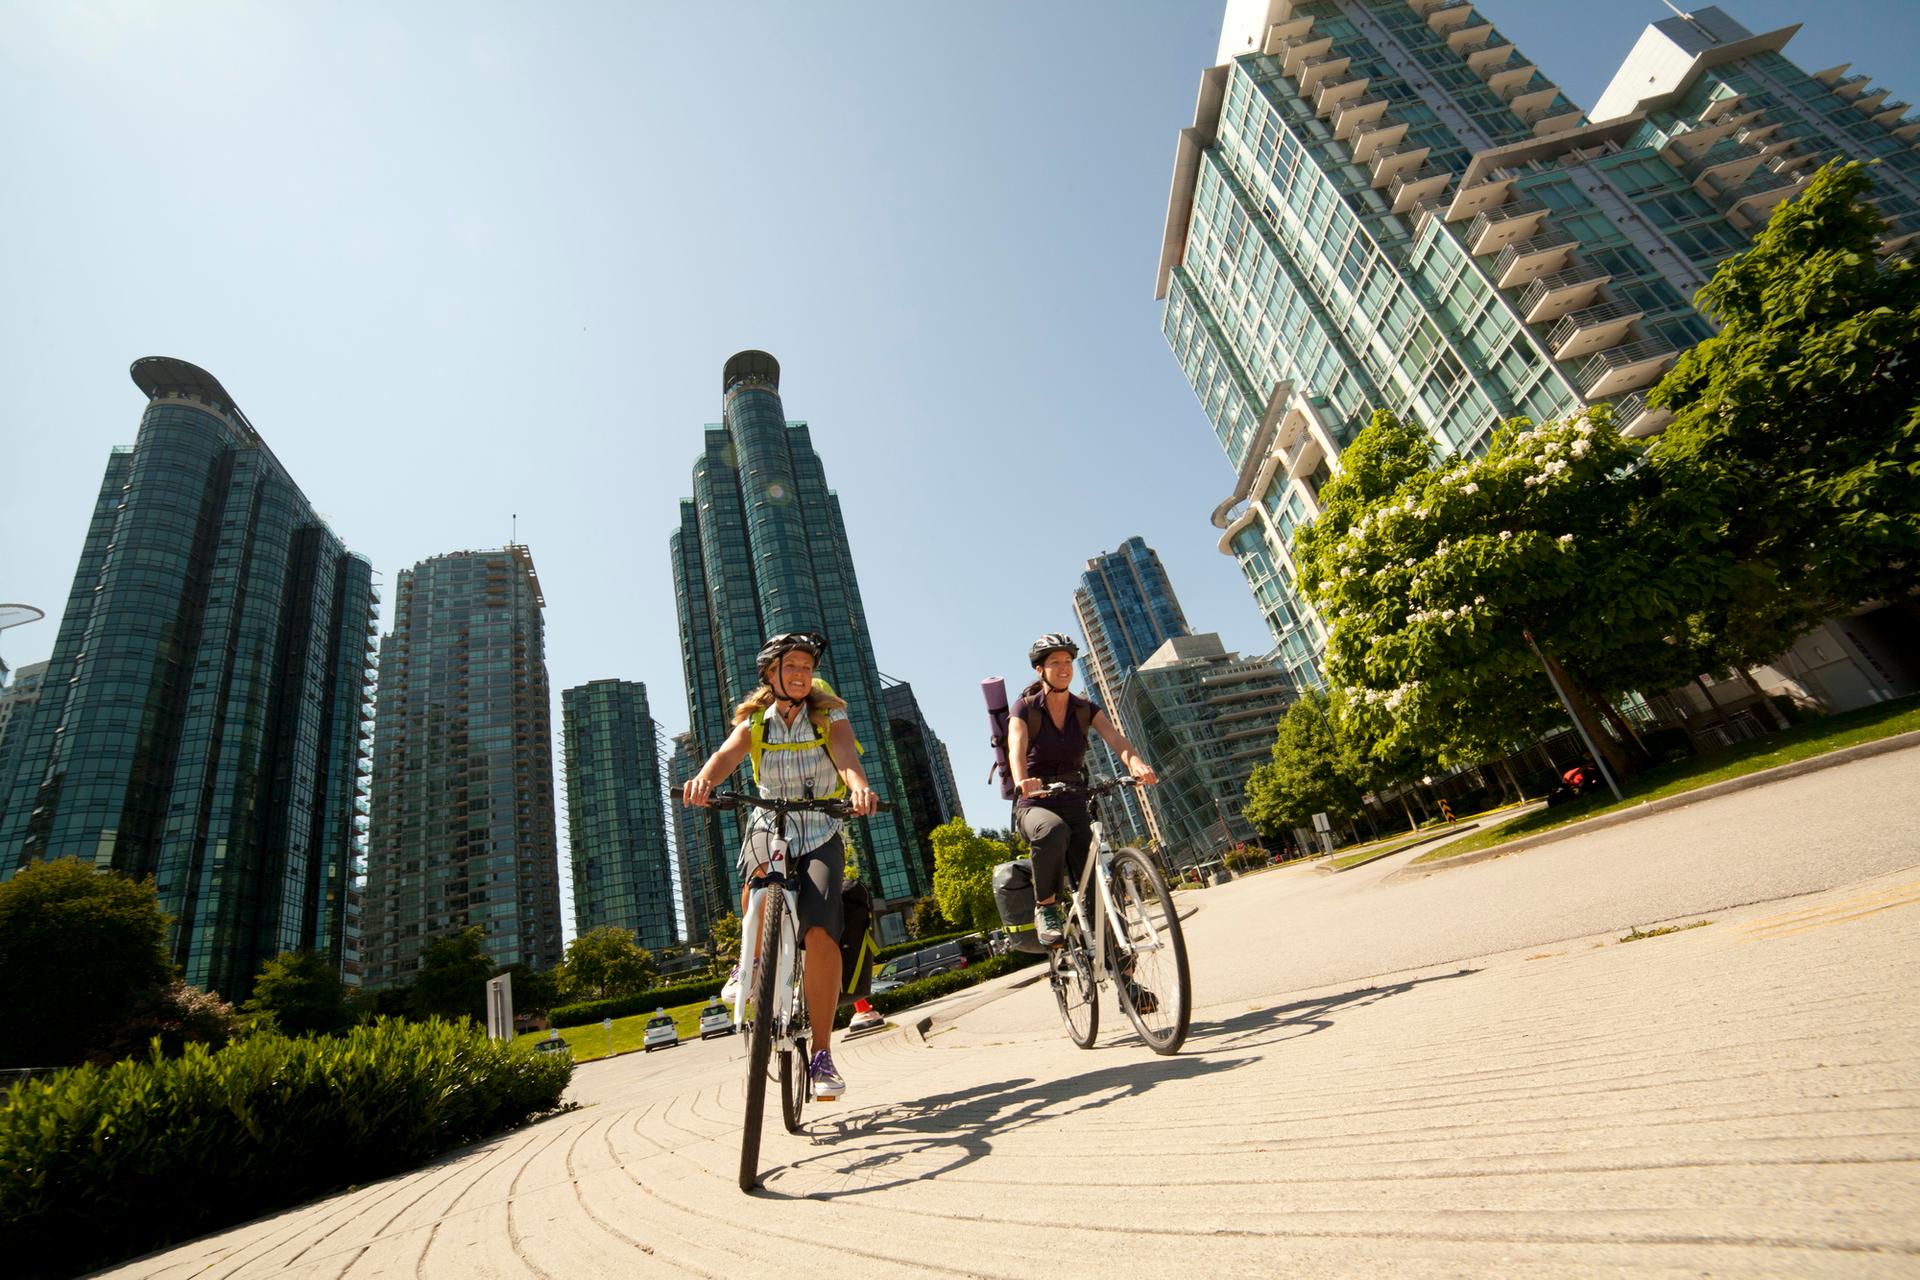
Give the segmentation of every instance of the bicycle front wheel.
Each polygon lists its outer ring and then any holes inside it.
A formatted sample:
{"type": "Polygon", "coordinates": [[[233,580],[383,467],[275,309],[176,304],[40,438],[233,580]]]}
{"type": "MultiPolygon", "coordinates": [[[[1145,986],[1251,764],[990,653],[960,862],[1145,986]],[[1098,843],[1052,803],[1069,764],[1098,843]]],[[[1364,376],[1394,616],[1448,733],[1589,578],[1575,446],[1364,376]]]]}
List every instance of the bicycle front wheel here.
{"type": "Polygon", "coordinates": [[[1114,946],[1112,956],[1119,1004],[1143,1040],[1158,1054],[1172,1054],[1180,1048],[1188,1032],[1191,1009],[1190,972],[1183,934],[1170,892],[1159,870],[1141,850],[1129,848],[1117,852],[1112,863],[1112,887],[1115,905],[1130,951],[1114,946]]]}
{"type": "Polygon", "coordinates": [[[793,1022],[781,1040],[778,1065],[783,1121],[788,1133],[799,1133],[803,1105],[810,1093],[808,1017],[803,992],[794,1002],[793,1022]]]}
{"type": "Polygon", "coordinates": [[[763,892],[753,996],[755,1009],[747,1027],[749,1038],[744,1122],[738,1184],[743,1192],[752,1190],[758,1179],[758,1164],[766,1090],[772,1054],[777,995],[777,986],[785,897],[777,887],[763,892]]]}
{"type": "Polygon", "coordinates": [[[1078,1048],[1087,1049],[1093,1045],[1098,1031],[1098,1002],[1090,951],[1084,931],[1080,928],[1077,915],[1069,914],[1065,934],[1065,945],[1049,949],[1050,981],[1063,1022],[1070,1039],[1078,1048]]]}

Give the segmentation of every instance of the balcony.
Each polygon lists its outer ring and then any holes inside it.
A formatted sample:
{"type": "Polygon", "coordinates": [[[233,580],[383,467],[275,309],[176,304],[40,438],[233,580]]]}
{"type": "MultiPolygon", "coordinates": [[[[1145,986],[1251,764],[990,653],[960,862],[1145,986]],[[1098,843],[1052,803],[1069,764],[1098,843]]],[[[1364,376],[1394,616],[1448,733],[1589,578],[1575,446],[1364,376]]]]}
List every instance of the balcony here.
{"type": "Polygon", "coordinates": [[[1305,58],[1302,62],[1298,76],[1298,88],[1303,97],[1314,93],[1327,78],[1344,75],[1351,63],[1351,58],[1344,54],[1324,54],[1305,58]]]}
{"type": "Polygon", "coordinates": [[[1731,94],[1712,101],[1703,111],[1700,118],[1704,122],[1711,122],[1732,111],[1744,100],[1740,94],[1731,94]]]}
{"type": "Polygon", "coordinates": [[[1354,135],[1361,127],[1381,119],[1390,100],[1380,94],[1368,94],[1342,102],[1333,119],[1333,137],[1343,141],[1354,135]]]}
{"type": "Polygon", "coordinates": [[[1290,77],[1298,74],[1302,64],[1309,58],[1324,55],[1332,48],[1332,36],[1303,36],[1282,41],[1275,54],[1282,59],[1282,71],[1290,77]]]}
{"type": "Polygon", "coordinates": [[[1540,230],[1549,211],[1545,204],[1531,196],[1521,196],[1485,210],[1477,215],[1469,227],[1466,240],[1469,251],[1477,256],[1499,251],[1515,242],[1532,237],[1540,230]]]}
{"type": "Polygon", "coordinates": [[[1566,268],[1577,241],[1574,237],[1564,232],[1549,230],[1540,236],[1508,245],[1495,261],[1493,276],[1498,287],[1509,288],[1531,283],[1543,276],[1566,268]]]}
{"type": "Polygon", "coordinates": [[[1577,127],[1584,117],[1581,109],[1569,103],[1550,110],[1531,122],[1535,137],[1545,137],[1577,127]]]}
{"type": "Polygon", "coordinates": [[[1920,134],[1920,119],[1906,120],[1902,119],[1891,123],[1889,127],[1894,136],[1904,141],[1910,141],[1920,134]]]}
{"type": "Polygon", "coordinates": [[[1890,102],[1885,102],[1869,114],[1874,122],[1889,126],[1902,117],[1910,108],[1910,104],[1902,100],[1895,100],[1890,102]]]}
{"type": "Polygon", "coordinates": [[[1408,131],[1408,123],[1401,121],[1391,120],[1383,116],[1370,123],[1359,125],[1351,140],[1354,161],[1359,164],[1370,164],[1380,150],[1397,145],[1408,131]]]}
{"type": "Polygon", "coordinates": [[[1450,171],[1424,164],[1414,171],[1400,174],[1392,179],[1389,189],[1392,213],[1405,214],[1417,204],[1439,196],[1453,177],[1450,171]]]}
{"type": "Polygon", "coordinates": [[[1431,149],[1426,145],[1378,147],[1374,152],[1371,185],[1376,190],[1386,188],[1394,178],[1419,168],[1428,158],[1431,149]]]}
{"type": "MultiPolygon", "coordinates": [[[[1284,41],[1305,36],[1310,32],[1315,20],[1312,15],[1294,15],[1290,13],[1280,17],[1269,27],[1263,51],[1270,55],[1277,53],[1279,44],[1284,41]]],[[[1289,4],[1282,8],[1292,8],[1289,4]]]]}
{"type": "Polygon", "coordinates": [[[1866,90],[1854,99],[1852,105],[1856,110],[1868,115],[1872,115],[1874,110],[1887,96],[1889,91],[1885,86],[1866,90]]]}
{"type": "Polygon", "coordinates": [[[1590,357],[1581,368],[1577,381],[1583,397],[1589,401],[1611,398],[1620,393],[1639,389],[1653,383],[1679,355],[1664,339],[1648,338],[1602,351],[1590,357]]]}
{"type": "Polygon", "coordinates": [[[1322,84],[1315,98],[1315,111],[1321,118],[1331,118],[1342,105],[1363,95],[1369,83],[1369,78],[1365,76],[1354,76],[1322,84]]]}
{"type": "Polygon", "coordinates": [[[1444,0],[1407,0],[1408,5],[1417,15],[1425,16],[1435,9],[1444,0]]]}
{"type": "Polygon", "coordinates": [[[1528,80],[1508,85],[1499,95],[1510,109],[1525,121],[1530,113],[1537,113],[1549,107],[1560,94],[1557,85],[1537,73],[1528,80]]]}
{"type": "Polygon", "coordinates": [[[1496,34],[1493,25],[1477,14],[1468,21],[1456,27],[1446,38],[1447,45],[1455,54],[1464,56],[1467,51],[1484,45],[1496,34]]]}
{"type": "Polygon", "coordinates": [[[1614,420],[1623,435],[1633,438],[1641,438],[1655,434],[1672,421],[1673,413],[1665,407],[1656,408],[1648,404],[1645,393],[1636,392],[1613,401],[1614,420]]]}
{"type": "Polygon", "coordinates": [[[1443,0],[1427,11],[1427,24],[1436,33],[1445,33],[1465,24],[1472,18],[1474,10],[1468,0],[1443,0]]]}
{"type": "Polygon", "coordinates": [[[1677,166],[1682,165],[1705,153],[1714,144],[1732,135],[1736,127],[1730,116],[1715,123],[1681,129],[1670,135],[1666,144],[1661,149],[1662,158],[1677,166]]]}
{"type": "Polygon", "coordinates": [[[1577,308],[1589,306],[1598,297],[1599,289],[1611,279],[1611,275],[1583,263],[1570,268],[1537,278],[1527,288],[1521,296],[1519,305],[1524,318],[1530,324],[1538,324],[1556,320],[1577,308]]]}
{"type": "Polygon", "coordinates": [[[1873,77],[1863,73],[1856,73],[1834,82],[1831,87],[1833,92],[1843,97],[1851,99],[1860,94],[1873,77]]]}
{"type": "Polygon", "coordinates": [[[1496,176],[1471,186],[1464,186],[1456,192],[1446,216],[1448,221],[1458,221],[1508,200],[1512,186],[1513,178],[1496,176]]]}
{"type": "Polygon", "coordinates": [[[1489,88],[1504,101],[1508,92],[1515,90],[1532,79],[1537,70],[1535,64],[1522,59],[1485,65],[1478,68],[1489,88]]]}
{"type": "Polygon", "coordinates": [[[1443,194],[1428,198],[1416,200],[1411,209],[1407,211],[1411,221],[1413,232],[1416,238],[1424,231],[1427,221],[1431,218],[1440,218],[1444,220],[1448,204],[1443,194]]]}
{"type": "Polygon", "coordinates": [[[1729,139],[1716,144],[1684,166],[1684,171],[1693,179],[1696,191],[1706,195],[1744,183],[1759,168],[1764,158],[1757,148],[1729,139]]]}
{"type": "Polygon", "coordinates": [[[1514,51],[1512,44],[1496,34],[1495,38],[1488,44],[1469,53],[1466,57],[1467,66],[1477,74],[1483,74],[1487,68],[1496,68],[1505,64],[1514,51]]]}
{"type": "Polygon", "coordinates": [[[1620,343],[1634,324],[1645,313],[1640,309],[1619,301],[1610,301],[1571,312],[1561,319],[1550,332],[1548,341],[1555,360],[1568,361],[1579,359],[1620,343]]]}

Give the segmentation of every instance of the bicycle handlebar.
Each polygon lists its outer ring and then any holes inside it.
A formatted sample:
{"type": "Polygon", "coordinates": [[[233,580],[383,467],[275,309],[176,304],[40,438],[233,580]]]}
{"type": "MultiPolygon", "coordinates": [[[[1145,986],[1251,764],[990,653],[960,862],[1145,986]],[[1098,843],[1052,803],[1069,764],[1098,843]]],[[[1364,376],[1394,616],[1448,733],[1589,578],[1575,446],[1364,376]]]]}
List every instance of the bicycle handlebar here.
{"type": "MultiPolygon", "coordinates": [[[[730,810],[746,807],[753,807],[777,813],[807,811],[818,812],[840,819],[856,817],[850,802],[844,798],[782,799],[771,799],[741,792],[716,790],[709,795],[709,806],[715,809],[730,810]]],[[[894,807],[890,801],[877,800],[875,812],[891,812],[894,807]]]]}
{"type": "Polygon", "coordinates": [[[1137,788],[1140,784],[1139,780],[1131,776],[1109,778],[1097,778],[1080,786],[1059,782],[1052,783],[1041,789],[1040,795],[1056,795],[1074,792],[1082,792],[1090,797],[1104,796],[1120,789],[1137,788]]]}

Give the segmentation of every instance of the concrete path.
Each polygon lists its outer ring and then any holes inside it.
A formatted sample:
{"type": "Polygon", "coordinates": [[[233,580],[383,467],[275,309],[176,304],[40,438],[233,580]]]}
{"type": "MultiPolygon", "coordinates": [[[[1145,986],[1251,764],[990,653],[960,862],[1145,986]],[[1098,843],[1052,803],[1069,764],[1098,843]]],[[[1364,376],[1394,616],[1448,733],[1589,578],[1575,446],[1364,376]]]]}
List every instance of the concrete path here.
{"type": "Polygon", "coordinates": [[[1066,1043],[1046,987],[1022,975],[942,1001],[924,1039],[907,1027],[839,1049],[849,1098],[810,1111],[806,1136],[767,1128],[764,1189],[749,1198],[735,1190],[742,1074],[737,1043],[724,1040],[582,1066],[572,1094],[582,1108],[423,1169],[148,1258],[110,1274],[147,1277],[301,1276],[956,1275],[1447,1275],[1920,1275],[1920,751],[1905,750],[1520,854],[1429,876],[1399,874],[1413,851],[1331,878],[1287,867],[1183,896],[1200,1005],[1186,1051],[1163,1060],[1142,1048],[1106,998],[1100,1042],[1084,1053],[1066,1043]],[[1633,925],[1710,920],[1711,924],[1621,943],[1633,925]]]}

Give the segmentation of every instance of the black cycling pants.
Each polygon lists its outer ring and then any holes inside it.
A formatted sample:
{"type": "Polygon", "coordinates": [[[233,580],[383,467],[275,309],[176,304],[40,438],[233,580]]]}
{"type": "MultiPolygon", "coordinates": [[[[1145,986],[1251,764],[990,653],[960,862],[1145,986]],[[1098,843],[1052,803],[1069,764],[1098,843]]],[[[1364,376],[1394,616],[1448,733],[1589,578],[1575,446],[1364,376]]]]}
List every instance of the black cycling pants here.
{"type": "Polygon", "coordinates": [[[1016,827],[1031,848],[1036,902],[1058,897],[1066,874],[1078,875],[1085,862],[1092,836],[1090,811],[1085,807],[1069,808],[1060,812],[1038,807],[1024,807],[1016,810],[1016,827]]]}

